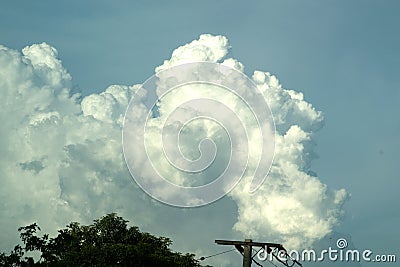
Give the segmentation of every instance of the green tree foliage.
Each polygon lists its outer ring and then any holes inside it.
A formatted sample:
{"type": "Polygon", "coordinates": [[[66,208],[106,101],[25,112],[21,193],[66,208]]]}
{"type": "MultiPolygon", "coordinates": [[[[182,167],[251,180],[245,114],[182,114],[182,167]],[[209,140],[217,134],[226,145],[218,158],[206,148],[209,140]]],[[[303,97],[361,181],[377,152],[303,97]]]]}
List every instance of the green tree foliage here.
{"type": "Polygon", "coordinates": [[[77,222],[73,222],[67,225],[65,229],[59,230],[57,237],[51,238],[46,234],[40,237],[36,234],[40,230],[39,226],[35,223],[18,229],[23,246],[17,245],[10,254],[0,253],[0,266],[124,266],[151,267],[155,266],[166,267],[185,267],[200,266],[197,260],[194,259],[195,254],[184,254],[177,252],[173,252],[169,247],[172,242],[169,238],[161,237],[157,237],[147,233],[140,232],[137,226],[128,227],[127,221],[113,213],[94,221],[93,225],[81,225],[77,222]],[[39,254],[38,260],[35,261],[33,257],[29,256],[30,252],[35,252],[39,254]]]}

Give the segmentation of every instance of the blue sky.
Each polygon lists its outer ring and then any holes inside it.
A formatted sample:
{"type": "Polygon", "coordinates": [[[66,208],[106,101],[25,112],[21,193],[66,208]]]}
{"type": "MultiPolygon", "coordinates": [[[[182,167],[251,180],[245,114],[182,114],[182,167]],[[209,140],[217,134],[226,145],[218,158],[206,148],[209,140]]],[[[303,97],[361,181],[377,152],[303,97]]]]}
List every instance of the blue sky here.
{"type": "MultiPolygon", "coordinates": [[[[0,10],[0,43],[12,49],[19,50],[28,45],[45,42],[56,48],[63,65],[72,76],[72,87],[84,95],[101,92],[111,84],[131,85],[143,82],[154,73],[154,68],[170,57],[174,49],[197,38],[204,32],[226,36],[232,48],[230,55],[244,64],[246,74],[251,75],[254,70],[268,71],[277,76],[283,87],[303,92],[306,100],[324,113],[325,127],[316,135],[318,159],[313,161],[311,169],[317,173],[323,183],[334,189],[344,188],[352,195],[344,207],[346,214],[340,226],[336,227],[335,231],[351,237],[352,242],[356,248],[368,248],[381,253],[399,253],[400,215],[396,206],[399,201],[400,169],[398,152],[400,148],[399,134],[400,128],[400,81],[398,77],[400,58],[399,49],[400,4],[395,1],[259,1],[160,1],[156,2],[138,1],[97,1],[81,3],[77,1],[55,3],[51,1],[4,1],[0,10]]],[[[226,217],[233,217],[234,206],[228,206],[226,217]]],[[[169,214],[163,207],[157,207],[157,213],[169,214]]],[[[208,211],[196,211],[213,214],[219,209],[215,207],[208,211]]],[[[154,229],[162,234],[163,229],[161,225],[154,229]]],[[[194,231],[188,225],[186,229],[183,233],[194,231]]],[[[217,206],[229,200],[223,200],[217,206]]]]}

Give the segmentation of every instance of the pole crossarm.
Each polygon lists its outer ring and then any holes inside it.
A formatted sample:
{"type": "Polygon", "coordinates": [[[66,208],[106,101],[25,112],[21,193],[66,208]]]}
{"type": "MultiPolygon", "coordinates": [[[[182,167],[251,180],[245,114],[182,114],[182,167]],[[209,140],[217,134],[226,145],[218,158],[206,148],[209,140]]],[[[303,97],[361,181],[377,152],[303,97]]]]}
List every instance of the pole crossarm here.
{"type": "Polygon", "coordinates": [[[273,248],[277,248],[280,250],[285,250],[285,247],[284,249],[283,245],[276,243],[262,242],[244,241],[225,240],[215,240],[215,243],[219,245],[236,245],[243,246],[245,245],[255,247],[259,247],[266,248],[264,247],[273,248]]]}

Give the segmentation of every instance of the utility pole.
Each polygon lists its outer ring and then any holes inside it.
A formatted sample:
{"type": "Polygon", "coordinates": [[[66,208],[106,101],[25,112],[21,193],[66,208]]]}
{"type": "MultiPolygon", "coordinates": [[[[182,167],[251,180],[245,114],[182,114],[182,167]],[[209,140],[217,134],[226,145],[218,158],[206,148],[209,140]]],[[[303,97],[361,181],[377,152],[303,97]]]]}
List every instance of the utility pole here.
{"type": "Polygon", "coordinates": [[[265,250],[265,253],[271,253],[274,258],[285,266],[291,267],[295,264],[302,266],[297,260],[291,259],[283,245],[275,243],[258,242],[254,242],[250,239],[245,239],[244,241],[222,240],[215,240],[215,243],[219,245],[233,245],[243,256],[243,267],[251,267],[253,259],[252,250],[253,247],[260,247],[260,250],[263,249],[265,250]],[[278,251],[283,251],[287,259],[283,260],[276,256],[272,251],[276,249],[278,251]],[[289,260],[291,260],[291,264],[289,264],[289,260]]]}
{"type": "MultiPolygon", "coordinates": [[[[251,267],[252,259],[252,246],[250,245],[244,245],[243,262],[243,267],[251,267]]],[[[253,241],[250,239],[244,239],[246,240],[244,241],[249,243],[253,241]]]]}

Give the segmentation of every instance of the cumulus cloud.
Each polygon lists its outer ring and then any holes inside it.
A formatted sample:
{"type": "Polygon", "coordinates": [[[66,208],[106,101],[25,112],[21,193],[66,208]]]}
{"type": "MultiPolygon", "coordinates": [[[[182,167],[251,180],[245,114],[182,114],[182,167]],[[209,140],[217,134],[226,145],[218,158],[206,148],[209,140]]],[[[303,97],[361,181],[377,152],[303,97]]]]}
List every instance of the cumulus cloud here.
{"type": "Polygon", "coordinates": [[[131,182],[121,154],[120,136],[123,112],[134,90],[131,86],[111,86],[99,95],[93,95],[83,98],[79,94],[71,95],[71,77],[63,67],[61,62],[57,57],[57,50],[45,43],[25,47],[21,53],[3,46],[0,47],[0,87],[2,94],[2,108],[0,112],[1,124],[0,128],[1,138],[0,142],[1,154],[0,168],[2,173],[0,192],[1,203],[0,220],[3,230],[0,239],[4,241],[2,246],[8,246],[14,242],[16,233],[12,236],[18,226],[27,224],[37,220],[46,229],[53,231],[72,220],[87,221],[108,211],[117,210],[119,203],[112,200],[124,192],[126,186],[131,182]]]}
{"type": "MultiPolygon", "coordinates": [[[[311,170],[311,162],[315,158],[314,149],[314,135],[323,125],[323,114],[306,101],[302,93],[292,90],[285,89],[280,85],[279,80],[268,72],[254,71],[252,79],[264,96],[272,111],[276,127],[276,137],[275,157],[268,178],[254,194],[249,194],[248,190],[251,179],[245,175],[243,180],[229,195],[235,201],[238,208],[238,218],[233,228],[247,236],[260,239],[265,239],[283,243],[290,248],[308,247],[331,232],[334,226],[338,224],[343,213],[342,206],[348,197],[348,193],[343,189],[335,191],[330,189],[318,179],[311,170]]],[[[225,38],[218,36],[202,35],[199,40],[194,41],[175,50],[170,60],[165,61],[157,70],[187,62],[192,58],[194,60],[220,62],[243,71],[243,64],[231,58],[226,58],[230,47],[225,38]],[[214,49],[214,53],[209,51],[214,49]]],[[[250,145],[259,146],[259,140],[249,137],[250,145]]],[[[251,170],[255,167],[250,157],[248,168],[251,170]]],[[[222,99],[227,97],[223,92],[215,99],[222,99]]],[[[250,170],[247,174],[251,174],[250,170]]]]}
{"type": "MultiPolygon", "coordinates": [[[[3,246],[10,246],[16,240],[15,228],[37,220],[43,228],[53,232],[72,220],[87,222],[107,212],[118,211],[136,218],[143,224],[149,223],[158,224],[153,219],[156,213],[180,215],[180,211],[153,203],[132,182],[122,157],[121,132],[124,113],[129,101],[140,85],[114,85],[107,88],[104,92],[83,97],[78,94],[72,94],[71,77],[57,57],[57,50],[45,43],[25,47],[19,52],[0,45],[0,89],[2,93],[2,108],[0,112],[0,146],[1,152],[0,169],[2,174],[0,192],[0,225],[7,230],[0,233],[0,240],[5,240],[3,246]]],[[[311,104],[304,100],[302,93],[282,88],[277,78],[267,72],[255,71],[252,78],[259,89],[264,95],[273,113],[277,130],[275,158],[268,178],[255,193],[251,194],[246,190],[250,179],[244,179],[229,195],[237,205],[237,219],[223,224],[233,225],[235,232],[258,239],[281,242],[290,247],[308,246],[327,235],[339,221],[342,214],[342,206],[348,196],[345,190],[332,191],[311,172],[311,162],[314,157],[314,135],[323,125],[322,113],[315,110],[311,104]]],[[[230,48],[227,38],[222,36],[201,35],[199,39],[178,48],[172,54],[171,58],[155,69],[156,72],[178,64],[194,61],[205,61],[218,62],[243,71],[243,64],[227,56],[230,48]]],[[[212,128],[214,137],[220,136],[215,124],[196,124],[188,136],[198,140],[212,128]]],[[[183,140],[182,147],[189,155],[193,149],[193,143],[183,140]]],[[[166,99],[160,105],[160,110],[169,108],[166,99]]],[[[153,126],[157,128],[157,122],[162,115],[153,119],[153,126]]],[[[184,182],[182,177],[175,177],[177,181],[184,182]]],[[[173,98],[179,102],[179,94],[173,98]]],[[[213,207],[203,207],[204,211],[213,207]]],[[[225,162],[221,157],[221,165],[225,162]]],[[[222,139],[222,146],[226,145],[222,139]]]]}

